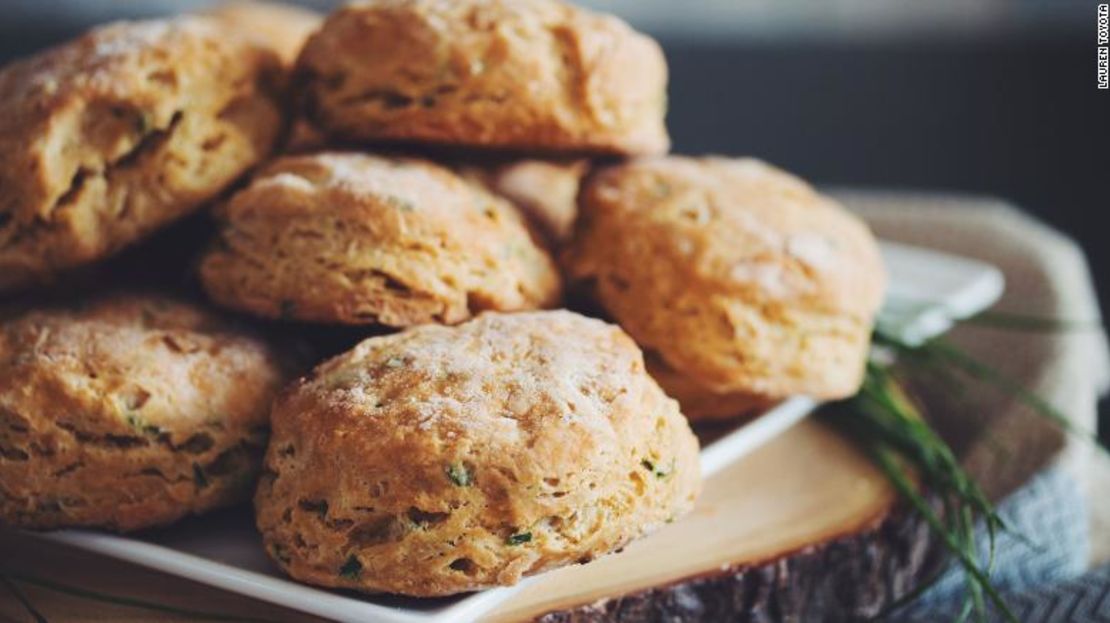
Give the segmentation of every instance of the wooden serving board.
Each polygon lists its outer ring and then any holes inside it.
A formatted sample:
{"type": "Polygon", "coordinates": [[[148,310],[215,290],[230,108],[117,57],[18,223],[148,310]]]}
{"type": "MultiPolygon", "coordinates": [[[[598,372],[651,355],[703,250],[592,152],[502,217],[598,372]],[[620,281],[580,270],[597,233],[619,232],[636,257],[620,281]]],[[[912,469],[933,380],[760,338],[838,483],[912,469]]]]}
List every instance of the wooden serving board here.
{"type": "Polygon", "coordinates": [[[504,602],[490,617],[490,621],[605,621],[840,620],[871,616],[915,586],[932,566],[935,550],[921,517],[899,509],[897,496],[887,481],[852,444],[821,422],[813,419],[800,423],[748,457],[729,466],[707,481],[705,490],[693,514],[617,554],[586,565],[553,571],[504,602]]]}

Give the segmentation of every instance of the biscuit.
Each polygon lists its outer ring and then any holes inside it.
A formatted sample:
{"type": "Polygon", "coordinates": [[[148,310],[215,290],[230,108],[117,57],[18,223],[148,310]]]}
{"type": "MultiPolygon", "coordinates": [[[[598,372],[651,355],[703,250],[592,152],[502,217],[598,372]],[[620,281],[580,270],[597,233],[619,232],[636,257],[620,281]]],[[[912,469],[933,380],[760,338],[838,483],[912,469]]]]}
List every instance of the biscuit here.
{"type": "Polygon", "coordinates": [[[293,5],[271,2],[240,0],[232,0],[212,7],[201,13],[227,21],[238,33],[254,37],[261,43],[273,49],[287,66],[292,66],[309,36],[319,28],[323,21],[323,16],[316,12],[293,5]]]}
{"type": "Polygon", "coordinates": [[[283,125],[280,61],[275,53],[238,35],[217,19],[195,17],[118,23],[98,28],[78,39],[0,69],[0,239],[0,292],[50,280],[56,273],[106,257],[211,200],[250,167],[268,155],[278,139],[283,125]]]}
{"type": "Polygon", "coordinates": [[[213,300],[222,305],[264,317],[325,323],[376,324],[399,327],[431,322],[454,324],[484,310],[510,311],[554,306],[560,299],[561,280],[551,256],[533,241],[519,213],[506,201],[428,161],[347,153],[325,153],[281,158],[270,165],[218,210],[222,225],[220,237],[201,263],[201,281],[213,300]]]}
{"type": "Polygon", "coordinates": [[[861,383],[873,321],[885,289],[885,272],[875,239],[861,221],[796,177],[753,159],[668,157],[635,161],[603,170],[586,183],[581,196],[577,236],[566,258],[570,278],[593,293],[597,302],[664,366],[663,382],[686,392],[699,385],[709,392],[758,401],[772,401],[798,393],[831,400],[853,394],[861,383]],[[673,376],[690,377],[679,383],[673,376]]]}
{"type": "Polygon", "coordinates": [[[260,467],[268,425],[269,406],[284,377],[275,355],[263,341],[230,327],[203,309],[157,296],[117,294],[79,308],[48,307],[9,313],[0,322],[0,523],[23,528],[46,529],[81,526],[127,531],[169,523],[184,516],[248,499],[260,467]]]}
{"type": "Polygon", "coordinates": [[[463,166],[460,171],[467,177],[477,180],[495,193],[508,199],[523,212],[551,244],[560,245],[570,238],[577,213],[577,196],[581,180],[589,168],[589,162],[582,159],[558,160],[522,159],[500,164],[485,166],[463,166]]]}
{"type": "Polygon", "coordinates": [[[655,353],[650,352],[645,355],[646,369],[668,396],[678,401],[685,416],[692,421],[727,420],[754,415],[771,407],[778,401],[778,397],[767,397],[738,391],[734,392],[716,392],[703,386],[690,376],[679,373],[671,368],[655,353]]]}
{"type": "Polygon", "coordinates": [[[659,45],[616,18],[552,0],[381,0],[351,3],[332,14],[307,43],[297,65],[305,113],[326,132],[341,140],[427,142],[447,145],[534,150],[646,155],[665,153],[670,144],[665,127],[667,65],[659,45]]]}
{"type": "MultiPolygon", "coordinates": [[[[323,16],[316,12],[294,5],[271,2],[244,0],[232,0],[209,8],[201,13],[223,19],[241,34],[253,37],[257,41],[275,51],[287,67],[292,67],[309,36],[319,28],[323,21],[323,16]]],[[[325,137],[313,126],[302,119],[298,118],[292,121],[281,151],[288,153],[322,149],[326,144],[325,137]]]]}
{"type": "Polygon", "coordinates": [[[422,596],[444,595],[517,582],[523,576],[574,563],[582,563],[615,550],[690,510],[700,487],[698,444],[676,406],[645,372],[641,352],[624,332],[612,325],[563,310],[512,314],[487,313],[456,327],[427,325],[389,336],[366,339],[354,349],[327,362],[282,394],[273,410],[273,433],[256,499],[257,521],[270,557],[294,578],[317,585],[422,596]]]}

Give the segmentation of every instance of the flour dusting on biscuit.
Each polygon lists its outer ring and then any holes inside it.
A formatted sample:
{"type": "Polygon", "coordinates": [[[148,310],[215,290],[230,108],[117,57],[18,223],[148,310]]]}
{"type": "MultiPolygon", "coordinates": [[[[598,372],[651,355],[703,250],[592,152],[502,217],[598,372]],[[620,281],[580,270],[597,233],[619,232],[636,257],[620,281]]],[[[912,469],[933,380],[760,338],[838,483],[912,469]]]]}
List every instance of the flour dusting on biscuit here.
{"type": "Polygon", "coordinates": [[[861,383],[874,317],[883,298],[885,275],[876,241],[863,222],[795,176],[753,159],[673,157],[634,160],[604,169],[591,178],[581,194],[579,229],[565,261],[572,279],[587,288],[601,306],[649,352],[649,367],[664,388],[682,403],[684,414],[695,419],[735,416],[798,393],[832,400],[853,395],[861,383]]]}
{"type": "Polygon", "coordinates": [[[36,307],[0,318],[0,524],[33,529],[92,527],[126,531],[166,524],[188,515],[247,500],[258,473],[267,435],[270,403],[287,376],[279,353],[259,338],[198,307],[159,296],[118,294],[81,305],[36,307]]]}
{"type": "Polygon", "coordinates": [[[321,30],[310,38],[298,62],[298,74],[305,112],[316,125],[337,140],[420,142],[461,146],[566,152],[645,155],[664,153],[670,146],[665,124],[667,66],[659,44],[612,16],[600,14],[556,0],[374,0],[350,3],[329,16],[321,30]]]}
{"type": "Polygon", "coordinates": [[[281,158],[272,163],[220,209],[221,235],[202,262],[201,278],[210,296],[222,305],[265,317],[338,324],[378,324],[397,327],[433,322],[455,324],[485,310],[510,311],[552,307],[561,299],[561,280],[552,257],[533,238],[517,210],[505,200],[429,161],[348,153],[323,153],[281,158]]]}
{"type": "Polygon", "coordinates": [[[117,23],[94,29],[82,37],[3,68],[0,77],[0,292],[48,282],[58,273],[105,258],[204,205],[274,150],[285,124],[284,75],[277,53],[215,19],[189,16],[172,19],[117,23]]]}
{"type": "Polygon", "coordinates": [[[521,577],[605,555],[689,511],[700,488],[697,442],[677,406],[646,373],[640,350],[620,328],[566,311],[507,314],[487,313],[456,327],[429,325],[369,340],[325,363],[282,395],[273,409],[274,432],[256,502],[258,524],[271,557],[294,578],[318,585],[421,596],[446,595],[517,582],[521,577]]]}

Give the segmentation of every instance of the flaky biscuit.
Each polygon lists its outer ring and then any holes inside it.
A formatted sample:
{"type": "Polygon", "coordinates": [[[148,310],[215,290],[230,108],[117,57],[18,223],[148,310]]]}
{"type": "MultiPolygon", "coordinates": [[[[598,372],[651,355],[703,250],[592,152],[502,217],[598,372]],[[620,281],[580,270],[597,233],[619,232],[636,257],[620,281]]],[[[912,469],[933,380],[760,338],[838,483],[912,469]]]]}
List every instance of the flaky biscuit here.
{"type": "Polygon", "coordinates": [[[464,176],[477,180],[495,193],[512,201],[536,226],[547,240],[557,246],[570,239],[577,213],[577,196],[581,180],[589,169],[589,161],[581,159],[559,160],[523,158],[501,163],[460,167],[460,171],[464,176]]]}
{"type": "Polygon", "coordinates": [[[523,576],[605,555],[691,509],[700,485],[697,442],[677,407],[645,372],[641,352],[620,328],[566,311],[507,314],[487,313],[456,327],[428,325],[385,337],[372,338],[322,365],[283,394],[272,413],[274,430],[256,500],[258,525],[272,559],[296,579],[318,585],[423,596],[444,595],[516,582],[523,576]]]}
{"type": "Polygon", "coordinates": [[[862,222],[797,178],[756,160],[670,157],[635,161],[604,170],[587,182],[582,195],[579,229],[566,263],[573,278],[589,287],[601,305],[648,351],[659,357],[669,375],[687,376],[689,382],[716,394],[737,394],[760,400],[774,400],[797,393],[835,399],[853,394],[861,381],[873,319],[883,297],[885,273],[875,240],[862,222]]]}
{"type": "Polygon", "coordinates": [[[327,323],[378,324],[399,327],[430,322],[457,323],[483,310],[519,310],[553,306],[560,298],[561,281],[551,256],[533,241],[519,213],[508,203],[442,167],[423,160],[342,153],[284,157],[272,163],[219,210],[222,226],[220,237],[201,264],[201,279],[210,296],[222,305],[266,317],[327,323]]]}
{"type": "Polygon", "coordinates": [[[323,16],[318,13],[298,6],[276,2],[247,0],[230,0],[209,8],[202,13],[224,20],[232,26],[239,34],[253,37],[278,53],[284,63],[291,66],[295,61],[308,37],[319,28],[323,21],[323,16]]]}
{"type": "Polygon", "coordinates": [[[670,144],[664,125],[667,67],[659,45],[615,17],[595,13],[555,0],[377,0],[352,3],[331,14],[320,31],[310,38],[297,64],[306,112],[315,123],[338,139],[372,141],[414,141],[468,146],[625,154],[656,154],[665,152],[670,144]]]}
{"type": "Polygon", "coordinates": [[[184,516],[247,499],[258,472],[265,443],[270,403],[285,377],[273,351],[263,341],[233,329],[208,312],[186,304],[155,296],[116,295],[80,308],[51,307],[18,312],[0,320],[0,523],[32,529],[86,526],[126,531],[168,523],[184,516]]]}
{"type": "Polygon", "coordinates": [[[251,166],[269,154],[282,129],[281,70],[277,54],[238,35],[217,19],[183,16],[177,19],[118,23],[98,28],[75,40],[3,68],[0,77],[0,291],[47,280],[58,271],[101,259],[211,200],[251,166]]]}
{"type": "Polygon", "coordinates": [[[725,420],[754,416],[774,405],[782,397],[757,395],[743,391],[723,392],[714,391],[704,386],[691,376],[679,373],[663,362],[657,353],[650,352],[645,355],[646,369],[668,396],[678,401],[685,416],[692,421],[725,420]]]}

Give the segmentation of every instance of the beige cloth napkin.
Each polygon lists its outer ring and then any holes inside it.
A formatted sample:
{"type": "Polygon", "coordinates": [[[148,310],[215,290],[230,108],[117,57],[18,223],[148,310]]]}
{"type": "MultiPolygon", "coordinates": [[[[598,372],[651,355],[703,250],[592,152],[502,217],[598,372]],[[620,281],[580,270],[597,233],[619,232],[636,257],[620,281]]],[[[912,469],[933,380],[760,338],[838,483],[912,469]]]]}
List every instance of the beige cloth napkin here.
{"type": "MultiPolygon", "coordinates": [[[[1099,317],[1085,260],[1074,243],[997,200],[964,197],[845,191],[837,194],[869,220],[881,237],[972,256],[1001,267],[1009,283],[999,309],[1028,314],[1088,321],[1099,317]]],[[[1110,557],[1110,502],[1096,493],[1110,490],[1110,464],[1087,443],[1068,439],[1054,427],[993,391],[977,390],[962,396],[926,391],[924,397],[935,422],[952,440],[972,471],[996,498],[1014,489],[1036,471],[1053,462],[1062,463],[1093,494],[1089,494],[1095,562],[1110,557]]],[[[1096,417],[1096,398],[1110,382],[1106,340],[1101,331],[1046,335],[963,327],[954,336],[972,352],[1026,384],[1064,411],[1077,425],[1093,429],[1096,417]]],[[[37,576],[107,592],[214,612],[251,616],[273,621],[312,621],[310,617],[135,566],[16,535],[0,531],[0,561],[37,576]]],[[[183,619],[147,611],[94,602],[24,585],[20,588],[55,621],[166,621],[183,619]]],[[[0,621],[26,621],[27,613],[7,589],[0,585],[0,621]]]]}

